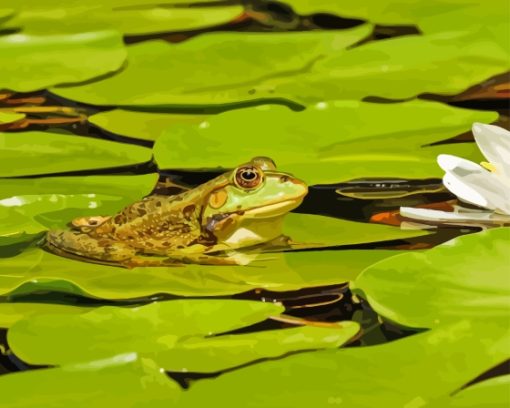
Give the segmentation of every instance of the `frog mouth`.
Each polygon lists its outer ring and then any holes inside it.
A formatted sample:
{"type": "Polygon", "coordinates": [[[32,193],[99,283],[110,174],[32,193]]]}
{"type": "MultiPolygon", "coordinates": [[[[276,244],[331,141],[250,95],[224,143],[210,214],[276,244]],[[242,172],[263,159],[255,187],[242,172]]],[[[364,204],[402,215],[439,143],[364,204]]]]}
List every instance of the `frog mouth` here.
{"type": "Polygon", "coordinates": [[[290,211],[300,205],[302,201],[302,197],[301,199],[292,199],[276,203],[263,206],[257,207],[247,210],[245,210],[244,215],[246,215],[258,218],[268,218],[282,215],[290,211]]]}

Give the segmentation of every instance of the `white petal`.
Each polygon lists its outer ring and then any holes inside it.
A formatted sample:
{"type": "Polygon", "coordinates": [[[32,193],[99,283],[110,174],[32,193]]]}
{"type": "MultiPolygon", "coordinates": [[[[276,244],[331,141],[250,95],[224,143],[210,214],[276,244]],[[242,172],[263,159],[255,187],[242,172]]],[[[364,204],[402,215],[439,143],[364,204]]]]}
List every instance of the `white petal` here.
{"type": "Polygon", "coordinates": [[[437,163],[445,172],[449,172],[453,171],[470,173],[474,171],[481,171],[479,170],[487,171],[483,167],[471,161],[452,155],[444,154],[440,154],[437,158],[437,163]]]}
{"type": "Polygon", "coordinates": [[[472,127],[472,131],[477,144],[481,151],[491,164],[495,165],[497,169],[503,173],[505,177],[510,178],[510,132],[503,128],[497,126],[478,123],[474,123],[472,127]]]}
{"type": "Polygon", "coordinates": [[[407,218],[426,221],[445,222],[451,221],[462,222],[476,221],[502,223],[510,223],[510,216],[501,215],[486,211],[481,211],[475,212],[471,211],[461,212],[451,212],[421,208],[401,207],[399,212],[402,216],[407,218]]]}
{"type": "Polygon", "coordinates": [[[510,214],[510,190],[498,177],[483,169],[478,172],[474,172],[467,174],[463,171],[458,171],[455,168],[454,171],[446,173],[443,179],[444,186],[463,201],[469,203],[485,208],[497,211],[504,214],[510,214]]]}

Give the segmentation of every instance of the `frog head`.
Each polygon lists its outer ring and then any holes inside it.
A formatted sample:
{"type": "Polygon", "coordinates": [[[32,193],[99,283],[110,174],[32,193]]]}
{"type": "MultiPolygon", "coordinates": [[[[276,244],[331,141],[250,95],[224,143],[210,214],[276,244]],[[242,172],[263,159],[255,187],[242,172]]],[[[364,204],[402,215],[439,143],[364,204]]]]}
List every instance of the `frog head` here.
{"type": "Polygon", "coordinates": [[[282,222],[285,215],[301,203],[309,190],[305,183],[289,174],[277,171],[274,163],[271,159],[263,157],[256,157],[248,163],[239,166],[232,171],[222,176],[223,182],[219,183],[208,195],[203,207],[202,218],[203,227],[210,233],[214,235],[218,244],[222,243],[231,248],[237,248],[250,246],[269,241],[281,235],[282,222]]]}

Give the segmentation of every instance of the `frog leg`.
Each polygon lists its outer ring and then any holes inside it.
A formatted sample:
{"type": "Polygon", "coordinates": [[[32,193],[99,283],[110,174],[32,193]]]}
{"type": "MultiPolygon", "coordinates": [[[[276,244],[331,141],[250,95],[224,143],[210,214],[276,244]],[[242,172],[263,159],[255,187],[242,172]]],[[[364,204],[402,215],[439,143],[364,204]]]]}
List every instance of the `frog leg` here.
{"type": "Polygon", "coordinates": [[[92,260],[111,263],[118,263],[130,259],[136,255],[137,250],[122,242],[104,238],[93,238],[86,234],[77,231],[55,230],[47,233],[44,245],[49,251],[65,257],[74,258],[78,257],[84,260],[90,259],[92,260]]]}
{"type": "Polygon", "coordinates": [[[182,266],[188,264],[233,266],[246,265],[256,258],[256,255],[252,255],[240,253],[236,253],[225,256],[216,256],[199,253],[191,253],[187,254],[177,253],[172,253],[165,257],[136,256],[121,262],[121,265],[128,268],[143,267],[163,267],[182,266]]]}

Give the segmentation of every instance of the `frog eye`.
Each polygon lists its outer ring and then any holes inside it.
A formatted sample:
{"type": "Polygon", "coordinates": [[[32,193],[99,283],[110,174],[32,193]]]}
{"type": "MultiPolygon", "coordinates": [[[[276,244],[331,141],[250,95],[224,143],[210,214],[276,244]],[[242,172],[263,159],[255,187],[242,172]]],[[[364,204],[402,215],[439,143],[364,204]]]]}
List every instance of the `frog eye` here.
{"type": "Polygon", "coordinates": [[[246,189],[252,189],[258,186],[262,182],[263,178],[263,173],[258,167],[254,166],[244,166],[239,168],[236,172],[235,177],[235,182],[237,186],[246,189]]]}

